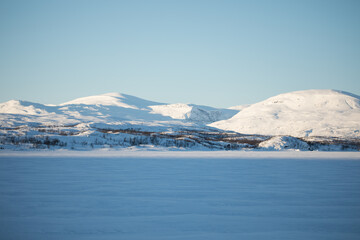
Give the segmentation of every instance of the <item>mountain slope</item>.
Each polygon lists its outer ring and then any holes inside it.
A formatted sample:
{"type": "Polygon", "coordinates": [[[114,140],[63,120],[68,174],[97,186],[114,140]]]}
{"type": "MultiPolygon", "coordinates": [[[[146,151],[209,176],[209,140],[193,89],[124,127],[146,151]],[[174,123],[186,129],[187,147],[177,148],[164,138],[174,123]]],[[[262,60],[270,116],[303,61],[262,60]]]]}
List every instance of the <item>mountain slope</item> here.
{"type": "Polygon", "coordinates": [[[191,104],[185,104],[180,103],[176,104],[169,104],[150,106],[152,112],[156,114],[160,114],[164,116],[168,116],[174,119],[180,119],[195,122],[199,122],[208,123],[218,121],[229,118],[235,115],[239,111],[228,109],[218,109],[210,107],[191,104]]]}
{"type": "Polygon", "coordinates": [[[10,100],[10,101],[4,103],[0,103],[0,113],[14,114],[35,115],[42,115],[47,114],[55,109],[51,106],[47,106],[42,104],[25,101],[14,100],[10,100]]]}
{"type": "Polygon", "coordinates": [[[360,97],[350,93],[333,90],[307,90],[281,94],[250,106],[241,110],[240,112],[230,119],[216,122],[208,125],[210,126],[225,130],[229,130],[247,134],[278,135],[288,135],[298,137],[316,136],[337,137],[359,137],[360,123],[360,97]]]}
{"type": "Polygon", "coordinates": [[[191,104],[163,104],[124,94],[112,93],[76,99],[59,105],[47,105],[23,101],[12,100],[4,103],[0,103],[0,149],[26,150],[37,149],[66,149],[89,150],[99,148],[123,149],[128,148],[148,148],[214,150],[256,149],[265,150],[280,150],[291,149],[306,150],[339,151],[343,150],[356,151],[360,149],[359,125],[360,121],[360,104],[358,96],[348,93],[330,90],[309,90],[278,95],[259,103],[247,106],[238,106],[231,109],[221,109],[191,104]],[[270,135],[290,135],[272,137],[270,135]],[[295,137],[311,136],[303,139],[295,137]]]}
{"type": "Polygon", "coordinates": [[[150,101],[129,95],[125,94],[115,93],[109,93],[105,94],[80,98],[67,102],[60,104],[60,106],[69,105],[77,105],[81,104],[86,105],[96,105],[111,106],[115,106],[124,108],[139,109],[145,109],[149,107],[147,106],[154,105],[158,105],[163,103],[161,103],[150,101]]]}
{"type": "Polygon", "coordinates": [[[190,104],[165,104],[147,100],[125,94],[115,93],[110,93],[99,95],[80,98],[58,105],[54,105],[50,106],[31,102],[13,100],[0,104],[0,122],[1,126],[8,126],[25,125],[30,122],[36,122],[37,124],[54,125],[74,124],[83,123],[109,123],[131,121],[140,121],[144,124],[156,121],[163,121],[168,122],[174,121],[179,125],[181,122],[201,124],[227,119],[234,115],[239,111],[226,109],[218,109],[210,107],[190,104]]]}

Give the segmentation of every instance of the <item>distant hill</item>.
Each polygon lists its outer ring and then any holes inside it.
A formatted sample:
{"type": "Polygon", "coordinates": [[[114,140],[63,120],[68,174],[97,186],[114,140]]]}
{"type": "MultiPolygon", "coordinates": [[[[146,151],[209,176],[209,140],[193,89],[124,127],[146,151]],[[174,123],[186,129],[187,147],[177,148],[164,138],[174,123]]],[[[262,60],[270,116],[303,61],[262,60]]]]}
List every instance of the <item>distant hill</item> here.
{"type": "Polygon", "coordinates": [[[0,149],[24,150],[37,149],[63,149],[88,150],[99,148],[144,148],[148,149],[159,148],[165,149],[230,150],[248,149],[269,150],[285,150],[289,149],[337,151],[346,150],[360,150],[360,97],[353,94],[334,90],[309,90],[282,94],[252,105],[241,105],[227,109],[215,108],[208,106],[180,103],[173,104],[159,103],[120,93],[111,93],[80,98],[58,105],[49,105],[18,100],[12,100],[0,104],[0,149]]]}
{"type": "Polygon", "coordinates": [[[307,90],[287,93],[278,95],[244,108],[237,114],[229,119],[215,122],[209,125],[223,130],[229,130],[241,133],[248,134],[277,135],[286,135],[298,137],[320,136],[331,137],[360,137],[360,97],[350,93],[334,90],[307,90]]]}

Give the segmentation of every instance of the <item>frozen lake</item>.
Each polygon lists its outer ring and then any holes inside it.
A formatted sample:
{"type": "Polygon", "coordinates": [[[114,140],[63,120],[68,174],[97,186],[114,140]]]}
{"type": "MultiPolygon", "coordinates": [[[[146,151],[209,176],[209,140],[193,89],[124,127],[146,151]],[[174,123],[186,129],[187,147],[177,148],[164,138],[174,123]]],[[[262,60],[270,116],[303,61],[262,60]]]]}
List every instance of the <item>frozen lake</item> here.
{"type": "Polygon", "coordinates": [[[278,240],[283,239],[360,239],[360,160],[353,157],[345,160],[341,158],[341,154],[329,160],[323,157],[301,158],[283,157],[279,158],[262,155],[258,158],[229,156],[222,158],[220,154],[210,157],[211,153],[202,157],[180,155],[176,157],[156,156],[145,157],[141,155],[94,157],[66,156],[0,156],[0,239],[12,240],[93,239],[187,239],[274,239],[278,240]]]}

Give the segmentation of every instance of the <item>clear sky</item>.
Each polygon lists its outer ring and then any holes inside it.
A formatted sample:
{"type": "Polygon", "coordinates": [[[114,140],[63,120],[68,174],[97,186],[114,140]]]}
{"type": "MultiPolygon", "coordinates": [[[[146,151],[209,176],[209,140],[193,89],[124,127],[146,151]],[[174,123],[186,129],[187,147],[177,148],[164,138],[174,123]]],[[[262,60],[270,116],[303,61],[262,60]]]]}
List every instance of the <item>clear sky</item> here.
{"type": "Polygon", "coordinates": [[[80,0],[36,1],[0,0],[0,102],[16,99],[55,104],[86,96],[114,92],[124,93],[155,101],[173,103],[182,102],[224,107],[257,102],[284,92],[309,89],[335,89],[347,91],[360,95],[360,1],[340,0],[299,0],[269,1],[192,0],[162,1],[80,0]]]}

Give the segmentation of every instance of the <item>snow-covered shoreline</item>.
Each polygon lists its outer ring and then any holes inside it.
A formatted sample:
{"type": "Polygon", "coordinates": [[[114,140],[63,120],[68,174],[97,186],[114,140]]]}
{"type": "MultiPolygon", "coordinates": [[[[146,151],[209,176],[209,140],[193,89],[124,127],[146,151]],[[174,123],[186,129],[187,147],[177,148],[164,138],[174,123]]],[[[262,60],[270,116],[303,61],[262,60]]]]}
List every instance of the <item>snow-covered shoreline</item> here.
{"type": "Polygon", "coordinates": [[[360,160],[360,152],[331,152],[309,151],[230,151],[156,151],[132,150],[123,150],[119,151],[113,150],[102,150],[82,151],[60,150],[45,150],[43,151],[4,151],[0,152],[0,159],[4,157],[100,157],[123,158],[227,158],[250,159],[326,159],[337,159],[360,160]]]}

